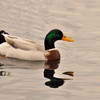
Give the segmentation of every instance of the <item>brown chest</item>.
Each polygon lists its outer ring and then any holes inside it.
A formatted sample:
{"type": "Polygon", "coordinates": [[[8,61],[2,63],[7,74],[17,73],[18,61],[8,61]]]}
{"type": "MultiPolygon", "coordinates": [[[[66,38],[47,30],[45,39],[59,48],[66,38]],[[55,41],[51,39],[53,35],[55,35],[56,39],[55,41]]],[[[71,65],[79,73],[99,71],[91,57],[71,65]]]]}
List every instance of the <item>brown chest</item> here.
{"type": "Polygon", "coordinates": [[[60,55],[59,51],[54,49],[55,50],[50,50],[46,51],[49,52],[44,55],[47,60],[59,60],[60,59],[60,55]]]}

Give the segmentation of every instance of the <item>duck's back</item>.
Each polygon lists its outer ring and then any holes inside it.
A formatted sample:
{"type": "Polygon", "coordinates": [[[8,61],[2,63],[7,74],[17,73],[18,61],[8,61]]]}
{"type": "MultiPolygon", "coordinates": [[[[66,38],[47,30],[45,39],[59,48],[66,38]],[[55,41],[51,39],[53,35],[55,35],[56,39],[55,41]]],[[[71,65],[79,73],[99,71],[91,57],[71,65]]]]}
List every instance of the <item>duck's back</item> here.
{"type": "Polygon", "coordinates": [[[45,60],[44,53],[43,51],[37,50],[25,50],[13,47],[7,43],[6,42],[0,45],[0,54],[4,55],[8,57],[20,59],[25,60],[45,60]]]}

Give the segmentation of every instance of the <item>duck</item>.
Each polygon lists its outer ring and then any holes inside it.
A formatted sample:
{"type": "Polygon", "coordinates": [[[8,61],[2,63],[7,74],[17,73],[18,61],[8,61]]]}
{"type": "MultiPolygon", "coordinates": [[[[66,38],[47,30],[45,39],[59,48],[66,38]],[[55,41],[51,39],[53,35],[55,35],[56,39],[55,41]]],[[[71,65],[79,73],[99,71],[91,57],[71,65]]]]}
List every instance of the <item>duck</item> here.
{"type": "Polygon", "coordinates": [[[44,43],[44,47],[38,43],[35,42],[31,40],[26,39],[19,37],[9,35],[9,33],[8,33],[3,30],[0,31],[0,55],[3,55],[0,58],[7,58],[7,57],[20,59],[23,60],[32,60],[30,61],[34,60],[33,61],[45,60],[49,61],[54,60],[58,60],[62,57],[60,57],[60,53],[55,47],[55,42],[59,40],[62,40],[70,42],[74,42],[74,40],[72,40],[72,39],[65,36],[61,30],[57,29],[53,29],[45,36],[44,43]]]}

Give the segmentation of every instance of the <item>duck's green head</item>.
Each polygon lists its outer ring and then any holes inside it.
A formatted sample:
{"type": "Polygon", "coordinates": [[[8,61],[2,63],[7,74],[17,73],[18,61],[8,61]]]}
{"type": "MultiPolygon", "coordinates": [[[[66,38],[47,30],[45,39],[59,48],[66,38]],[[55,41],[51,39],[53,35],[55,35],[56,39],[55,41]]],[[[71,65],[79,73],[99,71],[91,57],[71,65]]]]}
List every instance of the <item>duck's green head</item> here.
{"type": "Polygon", "coordinates": [[[58,29],[54,29],[52,30],[46,35],[44,45],[45,43],[45,50],[48,50],[56,47],[54,45],[55,41],[60,40],[64,40],[69,42],[73,42],[73,40],[65,36],[62,32],[63,31],[61,31],[58,29]]]}

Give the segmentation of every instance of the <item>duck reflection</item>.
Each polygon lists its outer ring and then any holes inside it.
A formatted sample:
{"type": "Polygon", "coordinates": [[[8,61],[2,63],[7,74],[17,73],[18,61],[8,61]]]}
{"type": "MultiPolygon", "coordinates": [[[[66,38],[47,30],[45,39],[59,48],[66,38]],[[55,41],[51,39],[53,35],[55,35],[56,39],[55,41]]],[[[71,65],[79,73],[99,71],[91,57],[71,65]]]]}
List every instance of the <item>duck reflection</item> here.
{"type": "Polygon", "coordinates": [[[0,66],[4,66],[3,65],[0,61],[0,66]]]}
{"type": "MultiPolygon", "coordinates": [[[[50,81],[45,82],[45,85],[50,87],[53,88],[57,88],[63,85],[66,79],[67,80],[71,80],[73,79],[66,78],[62,78],[54,77],[55,71],[59,66],[60,62],[60,60],[53,61],[41,62],[32,62],[28,61],[30,62],[25,61],[21,61],[16,59],[7,59],[3,61],[6,61],[2,64],[3,63],[0,63],[0,67],[1,71],[0,72],[0,76],[11,76],[11,72],[3,71],[1,70],[8,68],[6,69],[11,68],[9,69],[15,68],[28,69],[37,70],[35,69],[40,69],[44,68],[44,77],[49,79],[50,81]]],[[[62,74],[67,75],[73,76],[73,72],[65,72],[62,74]]]]}
{"type": "MultiPolygon", "coordinates": [[[[10,74],[10,72],[4,71],[0,71],[0,76],[9,76],[10,74]]],[[[4,63],[3,65],[0,61],[0,67],[4,65],[4,63]]],[[[4,69],[2,68],[0,68],[0,69],[4,69]]]]}
{"type": "Polygon", "coordinates": [[[0,76],[10,76],[10,72],[4,71],[0,71],[0,76]]]}
{"type": "Polygon", "coordinates": [[[45,81],[45,85],[50,87],[53,88],[58,88],[58,87],[63,85],[64,84],[64,80],[63,79],[54,77],[54,75],[55,71],[53,70],[45,69],[44,72],[44,77],[50,79],[50,81],[46,82],[45,81]]]}
{"type": "Polygon", "coordinates": [[[56,61],[48,61],[45,63],[45,67],[46,67],[44,70],[44,77],[50,79],[50,81],[45,82],[45,85],[50,87],[51,88],[57,88],[63,85],[65,81],[66,80],[70,80],[72,79],[67,79],[68,78],[63,79],[65,78],[60,78],[54,77],[55,71],[59,66],[60,61],[58,60],[56,61]]]}

